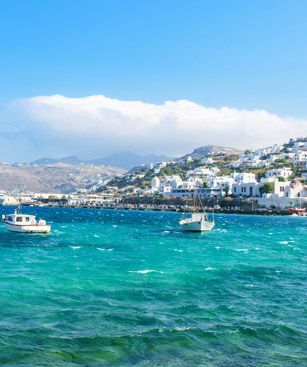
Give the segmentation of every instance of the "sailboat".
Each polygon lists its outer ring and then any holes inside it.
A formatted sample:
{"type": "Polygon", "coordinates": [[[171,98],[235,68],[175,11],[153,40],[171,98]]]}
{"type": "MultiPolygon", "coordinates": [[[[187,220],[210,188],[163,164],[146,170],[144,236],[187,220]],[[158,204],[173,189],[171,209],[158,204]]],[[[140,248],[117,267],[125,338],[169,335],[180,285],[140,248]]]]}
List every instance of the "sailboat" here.
{"type": "Polygon", "coordinates": [[[198,232],[207,231],[211,231],[215,225],[214,219],[211,221],[209,221],[208,215],[205,211],[202,205],[200,198],[197,194],[197,190],[195,190],[194,193],[194,210],[192,213],[191,217],[180,220],[179,223],[183,230],[185,231],[198,232]],[[201,205],[201,210],[199,213],[197,210],[197,199],[198,199],[201,205]]]}

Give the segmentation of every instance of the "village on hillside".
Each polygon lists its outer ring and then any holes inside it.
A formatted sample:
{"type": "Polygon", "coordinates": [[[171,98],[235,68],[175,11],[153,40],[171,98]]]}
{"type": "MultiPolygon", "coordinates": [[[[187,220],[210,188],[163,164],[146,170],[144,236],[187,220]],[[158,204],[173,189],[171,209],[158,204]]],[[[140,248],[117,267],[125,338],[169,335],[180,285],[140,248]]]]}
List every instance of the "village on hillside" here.
{"type": "Polygon", "coordinates": [[[168,208],[175,209],[179,207],[184,209],[191,206],[195,192],[206,203],[217,208],[221,206],[236,208],[242,207],[248,202],[251,208],[282,209],[307,206],[307,137],[299,137],[282,144],[275,144],[269,147],[253,150],[248,150],[239,153],[231,148],[208,146],[196,149],[192,153],[180,158],[137,167],[122,175],[110,178],[102,183],[93,181],[85,188],[80,188],[74,192],[65,195],[57,193],[5,192],[0,193],[0,202],[4,205],[14,205],[17,201],[24,205],[42,205],[85,206],[121,208],[168,208]]]}

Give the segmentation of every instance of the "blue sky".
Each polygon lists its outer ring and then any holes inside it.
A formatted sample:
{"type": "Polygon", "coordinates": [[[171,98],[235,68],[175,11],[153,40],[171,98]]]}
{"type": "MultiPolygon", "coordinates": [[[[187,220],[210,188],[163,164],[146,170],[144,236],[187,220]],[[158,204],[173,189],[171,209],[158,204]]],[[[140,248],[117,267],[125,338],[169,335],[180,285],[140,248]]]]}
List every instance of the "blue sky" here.
{"type": "MultiPolygon", "coordinates": [[[[238,1],[216,0],[212,1],[200,0],[154,0],[120,0],[105,1],[83,0],[40,1],[32,0],[8,1],[2,0],[0,6],[0,105],[3,109],[0,124],[0,133],[6,137],[5,149],[0,150],[0,158],[5,155],[13,137],[8,135],[3,124],[10,120],[17,134],[21,135],[23,123],[29,133],[33,115],[12,112],[12,101],[40,96],[51,96],[57,94],[72,98],[103,95],[113,99],[133,101],[137,100],[158,105],[165,101],[188,100],[207,107],[218,108],[225,106],[236,109],[262,109],[279,116],[301,119],[307,118],[307,54],[306,47],[307,25],[307,2],[303,0],[238,1]]],[[[59,152],[64,154],[79,153],[71,148],[75,142],[58,142],[56,136],[50,144],[46,141],[44,150],[39,145],[39,140],[28,138],[24,146],[30,158],[40,154],[59,152]]],[[[118,144],[101,150],[101,154],[120,149],[121,140],[118,144]]],[[[100,152],[81,148],[80,155],[92,155],[100,152]]],[[[187,144],[187,149],[194,145],[192,141],[187,144]]],[[[173,152],[178,151],[180,147],[174,147],[173,152]]]]}

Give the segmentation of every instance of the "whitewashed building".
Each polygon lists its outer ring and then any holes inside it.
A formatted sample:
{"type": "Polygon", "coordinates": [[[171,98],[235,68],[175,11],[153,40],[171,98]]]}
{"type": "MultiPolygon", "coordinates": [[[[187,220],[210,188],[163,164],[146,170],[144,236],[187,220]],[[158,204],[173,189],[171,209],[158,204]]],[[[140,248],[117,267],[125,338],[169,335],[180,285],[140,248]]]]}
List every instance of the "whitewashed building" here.
{"type": "Polygon", "coordinates": [[[151,181],[151,188],[154,190],[159,190],[161,183],[159,177],[155,176],[151,181]]]}
{"type": "Polygon", "coordinates": [[[251,173],[244,172],[242,173],[234,173],[233,176],[235,182],[232,186],[231,190],[233,195],[236,196],[251,197],[255,197],[260,195],[259,188],[259,184],[256,179],[255,174],[251,173]]]}
{"type": "Polygon", "coordinates": [[[293,174],[291,168],[287,167],[283,167],[283,168],[272,169],[267,171],[265,176],[268,178],[281,177],[285,178],[286,179],[293,174]]]}
{"type": "Polygon", "coordinates": [[[307,168],[307,150],[301,150],[296,152],[292,159],[293,164],[302,168],[307,168]]]}

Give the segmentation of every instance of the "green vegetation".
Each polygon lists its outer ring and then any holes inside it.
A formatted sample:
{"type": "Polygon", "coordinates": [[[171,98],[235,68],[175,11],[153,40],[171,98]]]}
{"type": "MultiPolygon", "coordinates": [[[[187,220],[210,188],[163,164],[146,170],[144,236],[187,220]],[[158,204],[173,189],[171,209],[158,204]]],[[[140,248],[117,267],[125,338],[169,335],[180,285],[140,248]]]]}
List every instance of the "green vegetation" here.
{"type": "Polygon", "coordinates": [[[226,196],[228,196],[228,194],[230,190],[230,186],[229,185],[225,185],[224,190],[222,191],[224,191],[226,196]]]}
{"type": "Polygon", "coordinates": [[[276,160],[271,164],[271,168],[275,168],[290,167],[292,168],[293,166],[292,161],[291,163],[288,159],[284,158],[280,158],[276,160]]]}
{"type": "Polygon", "coordinates": [[[184,165],[170,164],[172,165],[168,165],[160,170],[159,176],[180,175],[179,176],[183,179],[184,179],[188,170],[193,169],[193,166],[189,165],[184,165]]]}
{"type": "Polygon", "coordinates": [[[269,182],[264,184],[259,188],[259,190],[261,194],[266,193],[271,193],[275,190],[274,189],[275,186],[273,182],[269,182]]]}

